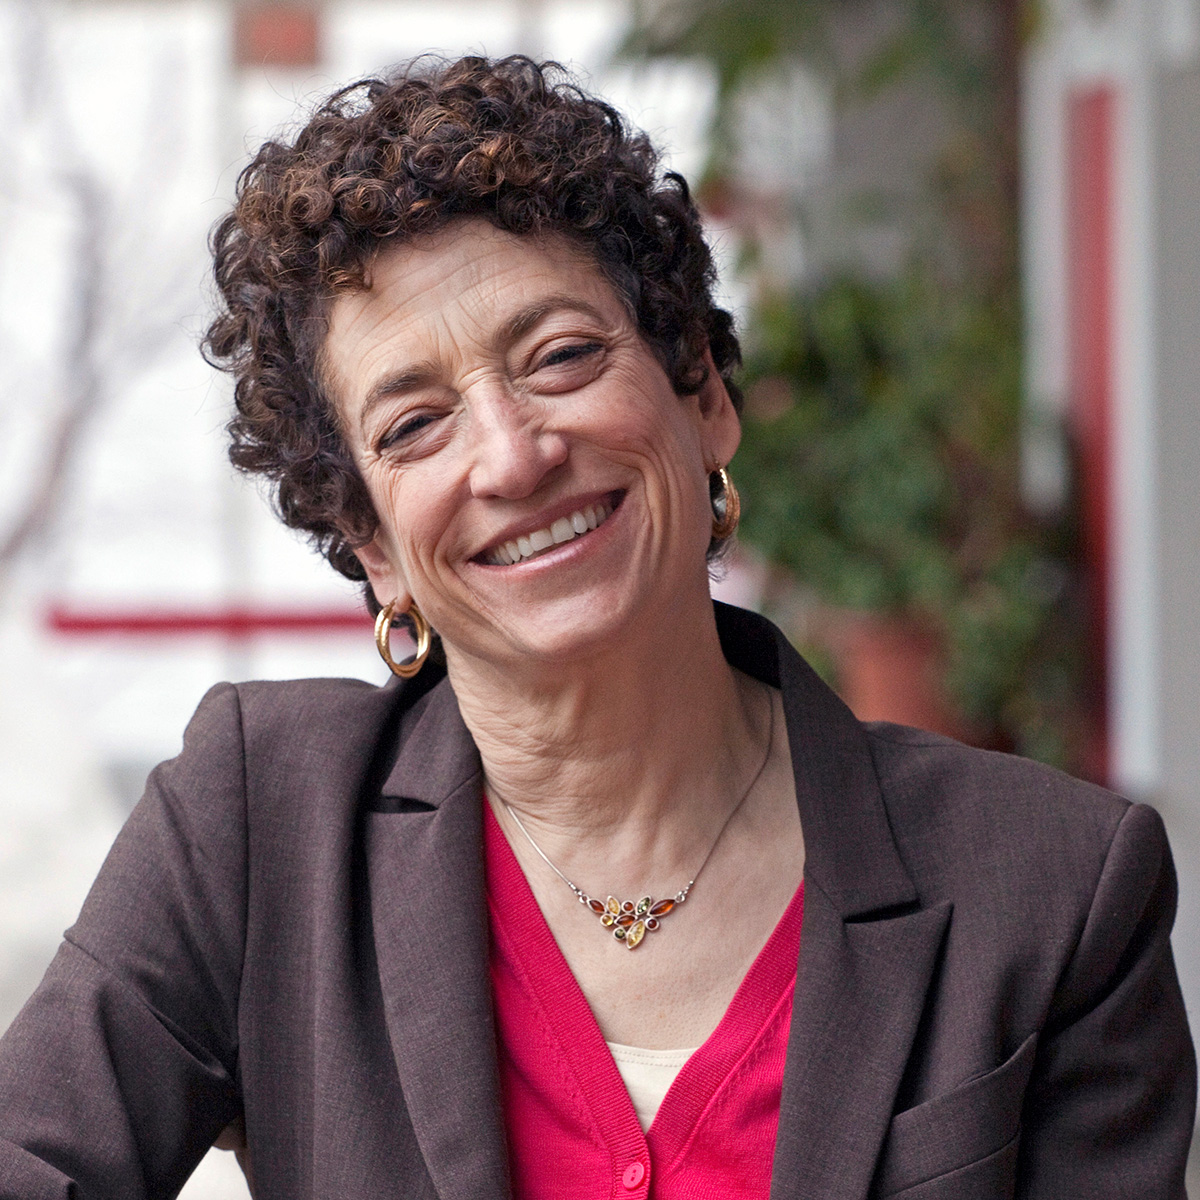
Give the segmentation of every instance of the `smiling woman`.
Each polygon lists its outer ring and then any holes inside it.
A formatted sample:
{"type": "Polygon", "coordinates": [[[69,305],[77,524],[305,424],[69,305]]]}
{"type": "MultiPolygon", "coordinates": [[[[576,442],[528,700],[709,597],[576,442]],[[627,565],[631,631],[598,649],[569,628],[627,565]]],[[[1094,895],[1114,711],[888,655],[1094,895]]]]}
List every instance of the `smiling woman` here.
{"type": "Polygon", "coordinates": [[[766,620],[709,601],[708,566],[735,530],[739,504],[727,468],[740,438],[733,323],[712,301],[713,265],[684,181],[661,171],[650,143],[549,65],[437,60],[337,93],[290,144],[268,143],[241,177],[237,204],[213,236],[222,309],[207,348],[237,378],[232,460],[274,482],[279,513],[366,590],[383,656],[399,677],[384,689],[342,680],[218,686],[199,707],[179,758],[158,768],[43,983],[0,1044],[0,1197],[170,1197],[213,1140],[237,1150],[256,1197],[444,1197],[864,1200],[1154,1196],[1179,1200],[1194,1099],[1194,1061],[1169,948],[1175,875],[1157,814],[1043,768],[900,727],[860,725],[766,620]],[[422,635],[414,662],[394,663],[387,631],[406,612],[422,635]]]}

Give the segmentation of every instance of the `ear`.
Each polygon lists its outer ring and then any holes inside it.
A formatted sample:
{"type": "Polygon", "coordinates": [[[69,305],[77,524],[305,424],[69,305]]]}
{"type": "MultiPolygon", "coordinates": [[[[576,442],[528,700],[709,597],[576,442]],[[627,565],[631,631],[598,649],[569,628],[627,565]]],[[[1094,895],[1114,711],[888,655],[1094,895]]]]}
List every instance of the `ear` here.
{"type": "Polygon", "coordinates": [[[393,600],[397,601],[397,611],[406,612],[411,600],[406,585],[390,554],[380,543],[379,533],[371,541],[355,548],[354,553],[365,570],[375,596],[381,606],[385,606],[393,600]]]}
{"type": "Polygon", "coordinates": [[[706,347],[702,361],[707,370],[707,377],[698,394],[702,444],[706,464],[726,465],[733,457],[741,441],[741,422],[725,384],[714,364],[710,350],[706,347]]]}

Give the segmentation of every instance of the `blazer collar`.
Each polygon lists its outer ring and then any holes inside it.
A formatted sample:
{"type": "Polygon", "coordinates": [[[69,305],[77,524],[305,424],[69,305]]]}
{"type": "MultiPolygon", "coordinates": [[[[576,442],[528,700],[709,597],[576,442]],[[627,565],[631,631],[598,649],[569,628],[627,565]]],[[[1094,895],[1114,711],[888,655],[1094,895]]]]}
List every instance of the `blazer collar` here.
{"type": "Polygon", "coordinates": [[[718,606],[718,626],[727,658],[742,670],[781,687],[806,850],[805,912],[771,1186],[771,1200],[862,1200],[868,1193],[951,913],[947,903],[921,908],[917,891],[895,845],[865,729],[769,622],[744,611],[718,606]]]}
{"type": "Polygon", "coordinates": [[[376,952],[387,1027],[413,1130],[440,1200],[508,1196],[508,1174],[488,970],[488,938],[482,846],[481,777],[479,758],[447,681],[430,677],[425,690],[400,716],[400,753],[365,817],[366,856],[376,952]]]}
{"type": "Polygon", "coordinates": [[[398,735],[400,744],[396,759],[381,788],[382,797],[410,802],[413,807],[436,809],[468,780],[481,774],[480,757],[462,717],[454,694],[443,671],[435,683],[402,713],[398,735]]]}
{"type": "Polygon", "coordinates": [[[852,713],[793,648],[781,631],[764,617],[717,602],[716,610],[718,629],[726,658],[742,671],[781,689],[805,845],[806,877],[822,888],[844,920],[858,918],[870,913],[913,903],[918,894],[896,848],[864,729],[852,713]]]}

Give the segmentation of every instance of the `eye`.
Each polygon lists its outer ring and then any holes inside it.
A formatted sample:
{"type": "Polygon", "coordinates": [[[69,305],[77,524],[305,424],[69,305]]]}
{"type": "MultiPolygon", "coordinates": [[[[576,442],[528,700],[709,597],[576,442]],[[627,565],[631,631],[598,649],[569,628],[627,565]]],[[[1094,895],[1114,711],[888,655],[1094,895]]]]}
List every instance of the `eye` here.
{"type": "Polygon", "coordinates": [[[392,448],[409,440],[435,421],[435,415],[427,413],[421,413],[409,417],[387,431],[380,440],[378,447],[380,451],[392,448]]]}
{"type": "Polygon", "coordinates": [[[601,351],[604,347],[598,342],[586,342],[557,347],[553,350],[540,361],[535,369],[539,370],[550,367],[560,366],[580,361],[601,351]]]}

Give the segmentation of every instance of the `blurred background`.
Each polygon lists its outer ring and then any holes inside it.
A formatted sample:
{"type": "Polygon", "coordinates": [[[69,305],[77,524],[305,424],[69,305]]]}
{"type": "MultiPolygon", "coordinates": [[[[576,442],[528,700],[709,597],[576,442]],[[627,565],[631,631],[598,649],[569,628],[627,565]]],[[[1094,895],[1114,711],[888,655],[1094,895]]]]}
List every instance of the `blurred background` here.
{"type": "MultiPolygon", "coordinates": [[[[1044,760],[1156,804],[1172,836],[1182,891],[1174,945],[1194,1027],[1200,1022],[1200,256],[1200,0],[72,0],[0,0],[0,525],[0,1029],[36,983],[152,764],[177,752],[184,723],[206,688],[220,679],[342,675],[384,681],[357,592],[274,522],[262,498],[226,466],[222,437],[230,390],[194,349],[209,312],[205,240],[250,152],[334,87],[425,51],[523,53],[562,60],[654,137],[700,197],[745,342],[746,438],[732,468],[745,502],[741,544],[718,594],[772,615],[862,717],[895,719],[1044,760]]],[[[185,1200],[246,1196],[231,1155],[213,1151],[184,1192],[185,1200]]]]}

